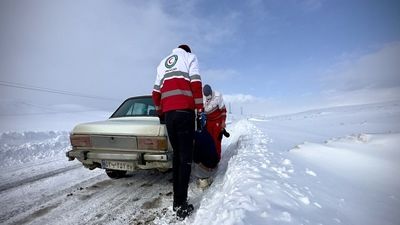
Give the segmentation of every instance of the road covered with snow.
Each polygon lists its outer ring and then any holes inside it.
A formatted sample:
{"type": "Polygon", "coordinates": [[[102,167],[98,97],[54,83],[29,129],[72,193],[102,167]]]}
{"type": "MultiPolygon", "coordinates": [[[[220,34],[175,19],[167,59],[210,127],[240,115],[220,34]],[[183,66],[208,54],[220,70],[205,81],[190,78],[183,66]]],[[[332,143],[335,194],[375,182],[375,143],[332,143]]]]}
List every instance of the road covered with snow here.
{"type": "Polygon", "coordinates": [[[231,116],[228,128],[232,137],[223,140],[223,155],[212,185],[203,191],[198,188],[194,179],[189,186],[189,201],[195,205],[195,213],[183,221],[177,221],[172,210],[172,174],[155,171],[139,171],[131,173],[125,178],[114,180],[108,178],[102,170],[87,170],[76,161],[68,162],[65,153],[69,147],[68,132],[5,132],[0,135],[0,224],[232,224],[399,224],[400,216],[397,212],[400,207],[400,182],[397,178],[400,156],[400,102],[391,102],[378,104],[330,108],[274,117],[247,117],[231,116]]]}

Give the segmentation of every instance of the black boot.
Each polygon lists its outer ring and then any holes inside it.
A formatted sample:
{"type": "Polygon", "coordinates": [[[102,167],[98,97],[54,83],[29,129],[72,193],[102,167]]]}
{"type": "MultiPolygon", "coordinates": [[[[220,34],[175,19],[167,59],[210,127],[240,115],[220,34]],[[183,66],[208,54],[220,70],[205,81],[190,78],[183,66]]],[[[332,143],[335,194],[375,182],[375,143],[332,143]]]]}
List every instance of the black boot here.
{"type": "Polygon", "coordinates": [[[194,208],[192,204],[185,203],[179,207],[178,208],[176,213],[177,217],[181,220],[183,220],[193,212],[194,208]]]}

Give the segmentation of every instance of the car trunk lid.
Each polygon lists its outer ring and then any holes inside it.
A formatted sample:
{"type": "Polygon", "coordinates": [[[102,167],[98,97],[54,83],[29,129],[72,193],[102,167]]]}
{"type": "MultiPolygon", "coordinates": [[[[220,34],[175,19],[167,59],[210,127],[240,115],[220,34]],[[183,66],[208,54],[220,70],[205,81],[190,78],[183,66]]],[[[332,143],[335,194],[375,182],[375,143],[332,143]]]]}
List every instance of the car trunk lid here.
{"type": "Polygon", "coordinates": [[[80,124],[75,127],[72,132],[74,134],[88,134],[92,135],[123,136],[166,136],[166,129],[164,124],[160,124],[158,117],[128,117],[124,118],[112,118],[105,121],[93,122],[80,124]]]}

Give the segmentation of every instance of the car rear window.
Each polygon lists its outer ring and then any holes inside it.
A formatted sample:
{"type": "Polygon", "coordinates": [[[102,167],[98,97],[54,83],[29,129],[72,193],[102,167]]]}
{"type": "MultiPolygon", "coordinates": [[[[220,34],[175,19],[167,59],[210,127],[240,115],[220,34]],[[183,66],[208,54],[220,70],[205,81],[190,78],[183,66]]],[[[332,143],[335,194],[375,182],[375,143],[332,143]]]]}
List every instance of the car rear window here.
{"type": "Polygon", "coordinates": [[[155,116],[157,115],[153,101],[151,97],[142,97],[138,98],[132,98],[125,101],[114,113],[110,118],[123,117],[146,116],[155,116]]]}

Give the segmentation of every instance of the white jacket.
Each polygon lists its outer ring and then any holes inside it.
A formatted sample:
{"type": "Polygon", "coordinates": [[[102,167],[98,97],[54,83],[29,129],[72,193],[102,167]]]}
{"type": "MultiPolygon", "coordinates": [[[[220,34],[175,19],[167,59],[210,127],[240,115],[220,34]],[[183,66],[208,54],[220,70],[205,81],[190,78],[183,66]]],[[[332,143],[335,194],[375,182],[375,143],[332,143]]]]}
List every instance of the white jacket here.
{"type": "Polygon", "coordinates": [[[218,109],[222,110],[221,109],[225,108],[225,105],[222,96],[222,94],[216,91],[212,91],[212,95],[211,99],[207,100],[205,95],[204,97],[203,95],[204,107],[204,111],[206,114],[210,114],[217,110],[218,109]]]}
{"type": "Polygon", "coordinates": [[[203,103],[202,86],[197,59],[195,55],[191,53],[187,53],[184,49],[176,48],[166,57],[161,61],[157,69],[157,75],[152,94],[156,109],[161,113],[173,110],[182,109],[203,109],[203,103]]]}

